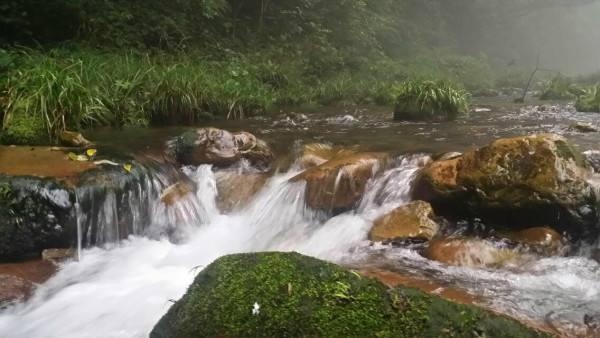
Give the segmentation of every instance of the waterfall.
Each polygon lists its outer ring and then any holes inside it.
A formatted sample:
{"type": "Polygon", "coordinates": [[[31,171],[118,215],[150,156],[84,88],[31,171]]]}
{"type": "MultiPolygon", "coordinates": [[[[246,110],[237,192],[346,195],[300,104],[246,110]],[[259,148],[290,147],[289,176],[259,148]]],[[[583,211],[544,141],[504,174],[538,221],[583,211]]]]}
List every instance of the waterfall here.
{"type": "Polygon", "coordinates": [[[58,273],[38,288],[32,298],[0,313],[0,336],[23,338],[99,336],[104,337],[145,337],[174,301],[182,296],[198,271],[222,255],[242,252],[265,251],[295,251],[344,264],[365,264],[374,255],[392,267],[459,285],[473,292],[483,292],[495,299],[494,308],[505,313],[519,312],[538,319],[550,311],[559,311],[578,302],[585,303],[585,310],[598,310],[600,270],[597,264],[582,258],[549,258],[528,267],[526,271],[494,271],[461,267],[449,267],[427,260],[411,249],[373,245],[366,239],[373,220],[393,209],[410,201],[410,185],[417,172],[429,159],[424,154],[399,157],[390,168],[368,182],[366,192],[357,209],[333,216],[329,213],[308,208],[305,203],[305,183],[288,181],[300,172],[297,167],[271,178],[246,207],[231,214],[221,214],[216,206],[217,192],[213,170],[210,166],[184,168],[185,177],[196,185],[195,193],[187,194],[168,207],[161,203],[160,196],[164,189],[182,178],[166,174],[162,171],[153,171],[118,191],[111,191],[107,185],[101,193],[84,188],[78,192],[77,199],[82,235],[83,259],[62,264],[58,273]],[[104,240],[120,238],[120,245],[91,246],[104,240]],[[540,292],[552,293],[552,299],[540,298],[540,292]],[[130,205],[134,211],[124,212],[124,205],[130,205]],[[561,269],[567,269],[568,276],[561,273],[561,269]]]}

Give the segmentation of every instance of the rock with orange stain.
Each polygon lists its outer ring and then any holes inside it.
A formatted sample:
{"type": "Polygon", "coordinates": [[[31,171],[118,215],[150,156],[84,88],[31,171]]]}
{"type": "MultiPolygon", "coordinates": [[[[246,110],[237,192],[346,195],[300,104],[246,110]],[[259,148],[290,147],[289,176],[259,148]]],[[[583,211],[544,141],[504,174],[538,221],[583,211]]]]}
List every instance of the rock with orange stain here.
{"type": "Polygon", "coordinates": [[[332,159],[337,158],[349,156],[353,155],[357,153],[356,149],[350,148],[345,148],[338,146],[334,146],[327,144],[315,143],[303,145],[302,154],[300,158],[300,162],[305,168],[309,168],[313,167],[318,166],[332,159]]]}
{"type": "Polygon", "coordinates": [[[443,216],[482,218],[485,223],[491,224],[510,225],[516,228],[524,228],[543,223],[557,229],[568,231],[576,237],[584,238],[591,234],[600,232],[595,195],[591,185],[587,180],[591,173],[589,165],[581,153],[577,150],[562,136],[551,134],[540,134],[513,138],[499,139],[484,147],[464,153],[462,156],[447,160],[435,161],[422,170],[413,186],[413,198],[427,201],[433,204],[435,211],[443,216]]]}
{"type": "Polygon", "coordinates": [[[548,255],[555,255],[561,253],[565,248],[563,236],[553,229],[548,227],[535,227],[505,234],[507,235],[505,236],[510,240],[518,243],[538,250],[548,255]]]}
{"type": "Polygon", "coordinates": [[[17,147],[0,146],[0,174],[15,176],[31,176],[43,178],[52,178],[69,183],[76,183],[83,172],[97,167],[93,162],[87,162],[71,161],[67,155],[67,150],[61,148],[41,147],[25,147],[21,146],[17,147]]]}
{"type": "Polygon", "coordinates": [[[44,283],[48,279],[57,271],[56,265],[52,262],[40,260],[15,263],[0,264],[0,309],[25,300],[33,293],[37,285],[44,283]]]}
{"type": "Polygon", "coordinates": [[[435,236],[439,230],[439,226],[434,219],[435,215],[429,203],[421,201],[416,201],[395,209],[389,213],[376,220],[372,228],[369,233],[369,238],[371,241],[392,242],[398,240],[416,239],[421,240],[429,240],[435,236]]]}
{"type": "Polygon", "coordinates": [[[443,239],[435,239],[429,242],[424,255],[429,259],[434,260],[448,265],[478,267],[497,267],[513,263],[518,262],[521,257],[517,252],[506,248],[500,247],[489,241],[476,238],[445,238],[443,239]]]}
{"type": "Polygon", "coordinates": [[[306,182],[306,204],[312,208],[323,210],[346,210],[352,208],[362,197],[365,191],[368,180],[381,172],[384,168],[388,158],[387,154],[381,153],[359,153],[352,155],[343,157],[335,158],[315,167],[309,169],[291,179],[290,182],[295,182],[302,181],[306,182]]]}
{"type": "Polygon", "coordinates": [[[419,289],[430,294],[434,294],[448,300],[461,304],[472,305],[476,303],[480,303],[481,299],[468,293],[469,292],[457,288],[445,286],[435,281],[420,277],[374,268],[368,268],[360,271],[360,274],[369,277],[374,278],[391,288],[406,287],[419,289]]]}

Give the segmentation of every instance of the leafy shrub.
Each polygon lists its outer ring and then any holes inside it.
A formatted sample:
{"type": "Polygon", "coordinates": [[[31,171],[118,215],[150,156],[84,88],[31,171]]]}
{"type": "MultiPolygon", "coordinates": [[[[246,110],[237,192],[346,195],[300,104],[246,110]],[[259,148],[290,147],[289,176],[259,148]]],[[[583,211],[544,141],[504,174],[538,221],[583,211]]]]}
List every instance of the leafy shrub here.
{"type": "Polygon", "coordinates": [[[600,112],[600,84],[587,88],[581,96],[579,96],[576,102],[576,110],[583,112],[600,112]]]}
{"type": "Polygon", "coordinates": [[[467,113],[469,105],[469,96],[465,90],[456,88],[455,86],[445,81],[407,81],[395,88],[396,94],[396,104],[394,112],[394,118],[400,120],[450,120],[454,119],[461,114],[467,113]]]}

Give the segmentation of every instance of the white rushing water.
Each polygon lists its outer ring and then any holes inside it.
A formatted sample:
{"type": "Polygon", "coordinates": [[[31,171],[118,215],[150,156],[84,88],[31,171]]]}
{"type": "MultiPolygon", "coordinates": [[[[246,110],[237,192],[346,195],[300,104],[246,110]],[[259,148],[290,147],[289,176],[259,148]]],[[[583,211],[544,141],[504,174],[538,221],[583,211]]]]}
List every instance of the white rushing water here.
{"type": "Polygon", "coordinates": [[[359,262],[375,252],[392,263],[416,273],[426,272],[430,275],[449,280],[475,292],[488,289],[498,303],[497,307],[507,312],[515,311],[537,318],[576,304],[585,303],[586,310],[600,310],[600,270],[597,264],[584,258],[551,258],[534,263],[527,271],[501,271],[448,267],[426,260],[411,250],[371,246],[366,237],[374,219],[409,200],[409,186],[415,172],[425,162],[422,156],[402,158],[398,165],[369,183],[367,193],[357,210],[329,218],[325,214],[306,208],[304,200],[305,183],[288,183],[297,172],[293,171],[273,177],[245,209],[225,216],[219,212],[215,203],[217,191],[214,176],[209,166],[186,170],[187,175],[199,184],[197,194],[178,202],[175,210],[156,208],[152,226],[160,231],[165,225],[176,226],[185,240],[176,244],[163,240],[134,237],[108,247],[83,250],[82,260],[64,263],[58,273],[38,289],[30,300],[0,313],[0,337],[29,338],[64,337],[146,337],[153,326],[172,304],[183,295],[198,271],[220,256],[233,253],[271,250],[294,251],[341,263],[359,262]]]}

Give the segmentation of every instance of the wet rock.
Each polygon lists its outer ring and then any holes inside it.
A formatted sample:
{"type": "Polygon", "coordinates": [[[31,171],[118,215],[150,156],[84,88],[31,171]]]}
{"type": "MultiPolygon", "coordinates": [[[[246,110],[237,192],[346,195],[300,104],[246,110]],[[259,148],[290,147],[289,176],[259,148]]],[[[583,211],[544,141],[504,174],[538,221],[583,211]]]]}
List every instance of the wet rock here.
{"type": "Polygon", "coordinates": [[[598,220],[595,194],[587,180],[591,173],[589,165],[581,153],[577,151],[561,136],[550,134],[543,134],[498,140],[485,147],[468,152],[455,159],[433,162],[421,171],[413,186],[413,198],[430,202],[436,212],[444,216],[457,217],[477,217],[489,224],[510,225],[517,228],[530,227],[537,224],[547,224],[561,231],[567,231],[576,237],[585,237],[598,232],[598,220]]]}
{"type": "Polygon", "coordinates": [[[160,198],[161,202],[168,206],[171,206],[175,204],[180,200],[184,198],[190,194],[195,193],[197,188],[194,182],[187,180],[189,181],[184,181],[178,182],[166,188],[161,194],[160,198]]]}
{"type": "Polygon", "coordinates": [[[590,123],[586,123],[578,122],[569,126],[568,130],[573,131],[584,133],[599,132],[597,131],[599,130],[590,123]]]}
{"type": "Polygon", "coordinates": [[[339,146],[335,146],[327,144],[317,143],[311,143],[303,146],[302,155],[300,161],[305,168],[309,168],[320,165],[326,162],[335,158],[344,157],[353,155],[357,153],[356,149],[352,148],[344,148],[339,146]]]}
{"type": "Polygon", "coordinates": [[[509,249],[497,246],[496,244],[488,241],[476,238],[464,238],[455,238],[435,239],[430,241],[425,252],[425,257],[445,264],[457,266],[482,267],[498,267],[518,262],[520,258],[518,253],[509,249]]]}
{"type": "Polygon", "coordinates": [[[291,179],[292,182],[302,181],[306,181],[306,204],[312,208],[323,210],[346,210],[351,208],[363,197],[368,180],[383,170],[387,161],[387,155],[383,153],[361,153],[342,157],[337,157],[318,166],[311,168],[291,179]]]}
{"type": "Polygon", "coordinates": [[[55,248],[51,249],[46,249],[42,251],[42,259],[48,261],[58,262],[63,261],[67,259],[75,257],[76,251],[75,249],[71,248],[62,248],[60,249],[55,248]]]}
{"type": "Polygon", "coordinates": [[[0,174],[16,176],[33,176],[43,178],[54,178],[72,183],[76,182],[78,177],[82,172],[98,167],[92,162],[82,162],[69,160],[66,152],[63,148],[40,147],[22,147],[24,146],[12,147],[0,146],[0,174]]]}
{"type": "Polygon", "coordinates": [[[216,178],[218,195],[217,198],[217,206],[221,211],[228,212],[240,209],[248,205],[248,204],[252,199],[262,188],[265,184],[269,176],[260,173],[256,174],[240,174],[235,172],[219,171],[215,173],[216,178]]]}
{"type": "Polygon", "coordinates": [[[258,139],[252,134],[245,132],[232,133],[228,131],[215,128],[202,128],[189,131],[169,142],[169,151],[181,165],[191,165],[212,164],[216,166],[228,166],[233,164],[243,158],[248,159],[251,163],[261,167],[267,167],[272,161],[274,156],[267,144],[263,141],[258,139]]]}
{"type": "Polygon", "coordinates": [[[584,155],[596,173],[600,173],[600,151],[596,150],[589,150],[582,153],[584,154],[584,155]]]}
{"type": "Polygon", "coordinates": [[[548,255],[555,255],[560,253],[564,247],[563,236],[553,229],[548,227],[534,227],[507,234],[507,238],[517,243],[536,249],[536,251],[542,252],[548,255]]]}
{"type": "Polygon", "coordinates": [[[435,236],[439,229],[439,225],[434,220],[435,216],[429,203],[421,201],[416,201],[395,209],[391,212],[376,220],[373,227],[369,233],[369,240],[374,241],[391,242],[399,240],[409,240],[413,239],[422,240],[429,240],[435,236]]]}
{"type": "Polygon", "coordinates": [[[514,337],[543,337],[547,336],[516,321],[469,305],[456,304],[412,288],[399,287],[391,289],[377,281],[364,277],[335,265],[295,253],[255,253],[226,256],[218,259],[199,273],[185,295],[171,307],[155,326],[150,334],[150,338],[173,337],[347,337],[498,337],[498,332],[507,333],[514,337]]]}
{"type": "Polygon", "coordinates": [[[588,329],[588,334],[593,333],[594,337],[599,334],[600,334],[600,314],[595,314],[591,315],[589,314],[585,314],[583,319],[584,323],[588,329]]]}
{"type": "Polygon", "coordinates": [[[35,287],[33,283],[22,278],[11,275],[0,274],[0,285],[3,285],[0,289],[0,309],[4,308],[13,304],[15,304],[24,300],[31,294],[35,287]]]}
{"type": "Polygon", "coordinates": [[[43,249],[51,247],[69,247],[75,234],[75,221],[73,209],[74,197],[71,191],[63,185],[52,180],[30,177],[15,177],[0,175],[0,261],[16,259],[29,255],[39,255],[43,249]]]}
{"type": "Polygon", "coordinates": [[[33,292],[36,286],[43,283],[51,277],[57,270],[57,266],[52,262],[39,260],[16,263],[0,264],[0,308],[2,308],[26,300],[33,292]]]}
{"type": "Polygon", "coordinates": [[[72,147],[80,147],[82,148],[92,146],[92,142],[86,139],[81,133],[69,131],[63,131],[60,136],[60,141],[63,146],[72,147]]]}
{"type": "Polygon", "coordinates": [[[459,157],[462,156],[462,153],[458,152],[447,152],[445,153],[435,154],[433,157],[432,155],[432,159],[436,161],[440,161],[451,160],[459,157]]]}

